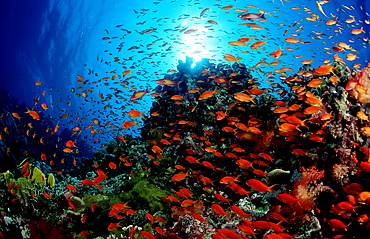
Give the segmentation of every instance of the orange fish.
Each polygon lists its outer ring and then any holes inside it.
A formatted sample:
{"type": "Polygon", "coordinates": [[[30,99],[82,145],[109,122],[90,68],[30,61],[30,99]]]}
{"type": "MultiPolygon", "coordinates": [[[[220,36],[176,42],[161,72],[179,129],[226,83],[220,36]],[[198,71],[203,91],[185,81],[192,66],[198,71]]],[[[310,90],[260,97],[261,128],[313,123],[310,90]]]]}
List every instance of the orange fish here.
{"type": "Polygon", "coordinates": [[[45,154],[41,154],[41,160],[46,160],[47,159],[47,155],[45,154]]]}
{"type": "Polygon", "coordinates": [[[286,132],[294,131],[295,130],[299,130],[297,125],[295,125],[288,123],[283,123],[283,124],[279,126],[279,131],[286,132]]]}
{"type": "Polygon", "coordinates": [[[269,54],[269,56],[273,57],[277,59],[280,58],[281,55],[283,50],[285,49],[280,49],[278,50],[277,50],[269,54]]]}
{"type": "Polygon", "coordinates": [[[128,121],[124,121],[122,124],[122,128],[127,129],[134,127],[132,126],[137,126],[137,122],[128,121]]]}
{"type": "Polygon", "coordinates": [[[52,198],[52,196],[45,192],[47,191],[44,191],[43,193],[43,194],[46,199],[52,198]]]}
{"type": "Polygon", "coordinates": [[[237,233],[228,229],[216,229],[216,232],[224,238],[237,239],[241,239],[242,237],[237,233]]]}
{"type": "Polygon", "coordinates": [[[195,29],[190,29],[183,32],[185,34],[190,34],[198,31],[195,29]]]}
{"type": "Polygon", "coordinates": [[[212,8],[206,8],[203,10],[202,11],[200,14],[200,17],[202,17],[205,13],[206,12],[210,10],[212,8]]]}
{"type": "Polygon", "coordinates": [[[138,117],[142,116],[143,113],[137,110],[132,110],[127,113],[130,117],[138,117]]]}
{"type": "Polygon", "coordinates": [[[46,103],[42,103],[41,105],[44,110],[47,110],[48,108],[46,103]]]}
{"type": "Polygon", "coordinates": [[[132,73],[132,71],[130,70],[126,70],[122,72],[122,75],[127,75],[132,73]]]}
{"type": "Polygon", "coordinates": [[[217,88],[216,87],[214,91],[208,91],[204,92],[199,96],[198,100],[202,100],[207,99],[213,96],[215,93],[219,94],[221,93],[216,91],[217,88]]]}
{"type": "Polygon", "coordinates": [[[88,186],[92,186],[96,185],[95,182],[92,181],[88,179],[84,179],[86,180],[83,180],[79,183],[82,185],[88,186]]]}
{"type": "Polygon", "coordinates": [[[234,56],[230,54],[226,54],[226,56],[222,59],[228,60],[226,61],[237,62],[239,61],[244,59],[243,58],[237,57],[234,56]]]}
{"type": "Polygon", "coordinates": [[[360,29],[353,29],[351,32],[352,34],[357,35],[362,33],[366,33],[365,32],[363,29],[363,27],[360,29]]]}
{"type": "Polygon", "coordinates": [[[195,201],[187,199],[183,201],[180,205],[182,207],[186,207],[190,206],[195,203],[195,201]]]}
{"type": "Polygon", "coordinates": [[[218,215],[226,216],[228,219],[230,215],[230,213],[227,213],[220,205],[216,204],[212,204],[211,207],[215,213],[220,214],[218,215]]]}
{"type": "Polygon", "coordinates": [[[63,148],[63,152],[67,153],[71,153],[74,151],[69,148],[65,148],[64,150],[63,148]]]}
{"type": "Polygon", "coordinates": [[[252,215],[250,214],[245,213],[242,209],[241,209],[237,206],[231,206],[230,209],[237,214],[242,217],[249,217],[252,215]]]}
{"type": "Polygon", "coordinates": [[[286,38],[285,41],[289,43],[296,43],[300,42],[300,40],[295,38],[286,38]]]}
{"type": "Polygon", "coordinates": [[[112,231],[118,227],[121,227],[121,225],[113,223],[110,223],[108,227],[108,230],[111,231],[112,231]]]}
{"type": "Polygon", "coordinates": [[[243,159],[238,159],[236,162],[237,166],[238,164],[240,168],[246,169],[252,167],[252,163],[247,160],[243,159]]]}
{"type": "Polygon", "coordinates": [[[112,169],[117,169],[117,165],[115,163],[111,162],[107,165],[112,169]]]}
{"type": "Polygon", "coordinates": [[[133,94],[130,99],[130,101],[135,101],[141,98],[147,93],[149,93],[148,89],[144,90],[146,91],[138,91],[133,94]]]}
{"type": "Polygon", "coordinates": [[[89,234],[89,232],[87,231],[81,231],[79,234],[79,236],[83,237],[89,234]]]}
{"type": "Polygon", "coordinates": [[[188,176],[190,175],[187,173],[178,173],[180,174],[176,174],[171,177],[171,181],[179,181],[183,180],[188,176]]]}
{"type": "Polygon", "coordinates": [[[209,178],[202,175],[199,175],[199,179],[201,180],[204,185],[213,184],[213,181],[209,178]]]}
{"type": "Polygon", "coordinates": [[[76,147],[75,143],[71,140],[68,140],[66,143],[66,147],[72,148],[70,147],[76,147]]]}
{"type": "Polygon", "coordinates": [[[203,218],[200,214],[194,212],[194,213],[189,214],[191,215],[196,219],[202,222],[206,222],[207,220],[203,218]]]}
{"type": "Polygon", "coordinates": [[[292,150],[292,153],[296,155],[306,155],[307,153],[307,152],[301,149],[297,148],[296,148],[292,150]]]}
{"type": "Polygon", "coordinates": [[[234,95],[234,98],[240,101],[245,102],[250,102],[250,101],[254,102],[253,100],[254,98],[244,93],[238,93],[234,95]]]}
{"type": "Polygon", "coordinates": [[[247,195],[251,192],[249,191],[247,191],[242,187],[235,183],[231,183],[226,186],[229,187],[236,193],[243,195],[247,195]]]}
{"type": "Polygon", "coordinates": [[[185,168],[183,166],[179,165],[175,165],[174,167],[179,170],[185,170],[185,168]]]}
{"type": "Polygon", "coordinates": [[[191,156],[187,156],[185,159],[190,163],[199,163],[199,159],[194,158],[196,157],[191,156]]]}
{"type": "Polygon", "coordinates": [[[215,196],[218,200],[226,202],[233,201],[230,199],[228,199],[223,196],[220,194],[215,194],[215,196]]]}
{"type": "Polygon", "coordinates": [[[234,7],[235,6],[232,5],[228,6],[220,7],[220,8],[225,10],[230,9],[234,7]]]}
{"type": "Polygon", "coordinates": [[[213,20],[209,20],[206,22],[213,24],[219,24],[219,23],[213,20]]]}
{"type": "Polygon", "coordinates": [[[70,184],[66,185],[67,189],[71,190],[72,191],[77,191],[77,188],[70,184]]]}
{"type": "Polygon", "coordinates": [[[173,95],[173,97],[172,95],[170,99],[173,100],[183,100],[184,99],[183,96],[179,95],[173,95]]]}
{"type": "Polygon", "coordinates": [[[32,118],[36,120],[40,120],[40,118],[37,112],[35,111],[27,110],[26,114],[27,112],[32,118]]]}
{"type": "Polygon", "coordinates": [[[18,119],[22,118],[16,113],[12,113],[13,117],[17,118],[18,119]]]}
{"type": "Polygon", "coordinates": [[[193,195],[190,190],[186,188],[183,188],[179,190],[180,192],[184,194],[184,195],[188,197],[192,197],[193,195]]]}
{"type": "Polygon", "coordinates": [[[200,163],[206,167],[211,168],[209,169],[215,170],[215,166],[211,163],[207,161],[203,161],[200,163]]]}
{"type": "Polygon", "coordinates": [[[323,108],[316,106],[309,106],[311,107],[307,107],[304,111],[303,113],[306,114],[313,114],[318,112],[323,108]]]}
{"type": "Polygon", "coordinates": [[[319,76],[328,75],[334,71],[335,69],[335,67],[328,65],[322,65],[318,68],[313,71],[314,75],[319,76]]]}
{"type": "Polygon", "coordinates": [[[21,172],[25,172],[28,168],[29,167],[29,163],[27,160],[21,170],[21,172]]]}
{"type": "Polygon", "coordinates": [[[258,41],[254,43],[250,46],[251,49],[255,49],[263,45],[267,44],[267,41],[258,41]]]}
{"type": "Polygon", "coordinates": [[[293,196],[292,196],[288,194],[282,193],[280,194],[279,194],[275,197],[279,200],[285,203],[297,203],[298,201],[298,199],[293,196]]]}
{"type": "Polygon", "coordinates": [[[236,182],[240,182],[237,177],[231,176],[226,176],[224,177],[220,180],[221,185],[222,184],[226,184],[236,182]]]}
{"type": "Polygon", "coordinates": [[[145,213],[145,215],[151,222],[152,225],[154,222],[154,218],[151,214],[147,213],[145,213]]]}
{"type": "Polygon", "coordinates": [[[140,231],[140,235],[148,239],[156,239],[156,237],[152,234],[146,231],[140,231]]]}
{"type": "Polygon", "coordinates": [[[157,80],[156,81],[157,84],[170,86],[171,85],[175,85],[176,87],[178,83],[177,83],[170,79],[164,78],[163,79],[157,80]]]}
{"type": "Polygon", "coordinates": [[[232,41],[227,43],[230,45],[237,46],[248,46],[250,45],[246,43],[241,41],[232,41]]]}
{"type": "Polygon", "coordinates": [[[337,219],[330,219],[328,222],[329,225],[333,228],[338,230],[342,229],[347,230],[347,228],[349,225],[350,224],[346,225],[341,221],[337,219]]]}
{"type": "Polygon", "coordinates": [[[248,186],[255,190],[260,192],[264,192],[268,191],[273,193],[274,192],[273,189],[274,185],[269,187],[264,183],[256,179],[250,179],[246,182],[248,186]]]}

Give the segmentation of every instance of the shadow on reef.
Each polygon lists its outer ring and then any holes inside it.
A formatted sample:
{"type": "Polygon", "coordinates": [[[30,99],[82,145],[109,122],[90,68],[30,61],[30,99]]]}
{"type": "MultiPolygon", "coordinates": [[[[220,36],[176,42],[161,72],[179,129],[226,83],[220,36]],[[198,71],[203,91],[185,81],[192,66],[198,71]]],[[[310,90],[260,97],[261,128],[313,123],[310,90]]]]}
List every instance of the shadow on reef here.
{"type": "Polygon", "coordinates": [[[208,59],[204,59],[191,68],[192,60],[188,57],[186,62],[179,62],[178,71],[157,81],[156,98],[142,127],[140,137],[119,134],[94,154],[89,163],[85,161],[78,177],[65,174],[54,175],[43,170],[36,160],[23,163],[21,169],[14,169],[0,174],[0,187],[2,220],[8,222],[0,225],[0,230],[5,233],[17,229],[32,238],[44,228],[55,226],[52,230],[67,232],[77,238],[96,238],[101,235],[111,238],[246,238],[363,238],[370,226],[369,150],[368,139],[370,132],[367,103],[370,99],[369,68],[350,70],[341,60],[314,69],[309,65],[302,67],[296,75],[279,77],[279,83],[271,83],[271,88],[264,87],[249,72],[245,65],[236,62],[231,65],[213,63],[208,59]]]}

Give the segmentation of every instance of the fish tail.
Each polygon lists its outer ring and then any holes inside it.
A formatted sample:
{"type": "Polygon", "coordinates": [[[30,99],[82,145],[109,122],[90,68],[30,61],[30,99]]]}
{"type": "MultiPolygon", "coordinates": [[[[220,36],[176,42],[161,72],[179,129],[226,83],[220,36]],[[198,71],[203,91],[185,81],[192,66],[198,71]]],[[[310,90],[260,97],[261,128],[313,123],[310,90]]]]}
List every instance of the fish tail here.
{"type": "Polygon", "coordinates": [[[267,188],[269,189],[267,191],[271,192],[271,193],[275,194],[274,189],[273,188],[278,184],[275,184],[273,185],[267,188]]]}
{"type": "Polygon", "coordinates": [[[181,85],[179,84],[183,82],[184,81],[180,81],[175,84],[175,85],[177,89],[180,89],[179,85],[181,85]]]}

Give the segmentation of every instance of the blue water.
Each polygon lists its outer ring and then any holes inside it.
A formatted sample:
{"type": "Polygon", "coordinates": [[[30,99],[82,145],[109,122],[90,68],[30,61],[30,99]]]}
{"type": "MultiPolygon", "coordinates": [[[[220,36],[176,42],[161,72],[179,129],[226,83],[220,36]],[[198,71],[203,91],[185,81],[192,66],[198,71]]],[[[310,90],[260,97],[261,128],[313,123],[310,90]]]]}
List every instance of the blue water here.
{"type": "MultiPolygon", "coordinates": [[[[252,67],[261,61],[281,61],[280,66],[274,68],[261,66],[261,71],[255,69],[251,74],[258,79],[264,87],[268,87],[266,73],[283,66],[291,67],[294,71],[286,72],[290,75],[299,70],[301,60],[315,60],[312,66],[317,67],[325,60],[332,60],[332,51],[323,48],[335,46],[337,42],[346,42],[358,51],[358,60],[348,62],[349,67],[361,63],[363,68],[368,63],[369,47],[368,49],[369,25],[363,21],[370,19],[368,15],[370,5],[368,1],[332,1],[323,5],[325,16],[318,9],[315,1],[284,2],[260,1],[177,1],[164,0],[152,1],[120,1],[116,0],[94,1],[85,0],[69,1],[1,0],[0,5],[1,42],[0,57],[0,74],[1,88],[9,91],[11,95],[35,109],[47,114],[63,128],[84,127],[91,125],[91,120],[98,117],[103,125],[110,121],[109,127],[101,128],[104,132],[94,134],[91,140],[98,138],[100,143],[108,142],[111,137],[123,133],[109,130],[110,125],[120,127],[124,120],[140,121],[127,116],[127,112],[133,109],[145,112],[147,117],[153,98],[147,95],[134,104],[128,100],[135,91],[156,88],[155,81],[164,77],[168,70],[175,70],[178,60],[184,60],[186,56],[194,57],[196,61],[204,57],[214,59],[214,63],[229,63],[222,59],[227,54],[233,54],[242,58],[247,67],[252,67]],[[238,12],[231,9],[220,9],[228,5],[258,13],[256,8],[247,8],[245,4],[255,5],[266,12],[267,21],[261,24],[266,30],[252,30],[242,24],[254,21],[244,21],[238,18],[238,12]],[[265,50],[227,45],[231,41],[235,41],[242,37],[251,37],[255,40],[264,40],[268,42],[265,50]],[[294,47],[294,51],[284,50],[282,55],[278,60],[267,56],[278,48],[294,47]],[[287,43],[283,40],[293,34],[301,34],[296,37],[311,44],[287,43]],[[337,19],[341,22],[340,26],[327,26],[324,22],[330,19],[337,19]],[[302,18],[310,16],[311,12],[321,17],[319,21],[309,21],[302,18]],[[355,36],[349,31],[354,28],[363,27],[364,33],[355,36]],[[342,23],[352,15],[356,19],[355,23],[348,24],[342,23]],[[130,77],[127,90],[119,82],[130,77]],[[196,29],[197,33],[183,34],[185,29],[196,29]],[[126,70],[133,70],[131,74],[124,76],[120,73],[126,70]],[[41,108],[40,103],[46,103],[49,109],[45,111],[41,108]],[[82,75],[84,84],[78,83],[77,75],[82,75]],[[200,12],[206,8],[212,8],[201,17],[200,12]],[[206,20],[216,20],[219,24],[209,24],[206,20]],[[80,97],[83,91],[87,92],[87,98],[80,97]],[[112,75],[119,75],[118,79],[112,80],[112,75]],[[35,85],[35,81],[40,81],[42,85],[35,85]],[[114,63],[114,57],[118,57],[119,61],[114,63]],[[152,29],[152,33],[142,33],[152,29]],[[104,99],[97,95],[103,93],[104,99]],[[287,36],[282,34],[288,29],[287,36]],[[294,58],[298,55],[304,55],[300,58],[294,58]],[[38,104],[34,106],[35,98],[38,104]],[[111,39],[103,40],[106,36],[111,39]]],[[[139,128],[135,126],[133,130],[125,131],[135,135],[139,134],[139,128]]],[[[279,82],[278,73],[272,82],[279,82]]],[[[340,52],[343,59],[347,53],[340,52]]],[[[83,133],[90,138],[90,132],[83,133]]]]}

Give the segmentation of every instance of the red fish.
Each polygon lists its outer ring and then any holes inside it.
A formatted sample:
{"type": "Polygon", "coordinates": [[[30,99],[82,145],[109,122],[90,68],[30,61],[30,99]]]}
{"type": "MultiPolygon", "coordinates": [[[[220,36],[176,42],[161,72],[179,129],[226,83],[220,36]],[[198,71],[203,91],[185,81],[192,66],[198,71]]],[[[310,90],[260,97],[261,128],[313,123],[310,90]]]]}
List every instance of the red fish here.
{"type": "Polygon", "coordinates": [[[107,165],[112,169],[117,169],[117,165],[115,163],[111,162],[107,165]]]}
{"type": "Polygon", "coordinates": [[[247,185],[253,189],[260,192],[264,192],[268,191],[273,193],[274,192],[273,189],[274,186],[270,186],[270,187],[268,186],[264,183],[256,179],[251,179],[247,180],[247,185]]]}
{"type": "Polygon", "coordinates": [[[118,227],[122,226],[121,225],[113,223],[110,223],[108,227],[108,230],[111,231],[112,231],[118,227]]]}
{"type": "Polygon", "coordinates": [[[66,147],[72,148],[70,147],[76,147],[75,143],[71,140],[68,140],[66,143],[66,147]]]}
{"type": "Polygon", "coordinates": [[[216,229],[216,231],[217,233],[225,238],[236,239],[240,239],[243,237],[241,237],[235,232],[228,229],[216,229]]]}
{"type": "Polygon", "coordinates": [[[328,222],[329,225],[333,228],[338,230],[342,229],[347,230],[347,228],[349,225],[350,224],[346,225],[341,221],[337,219],[330,219],[328,222]]]}
{"type": "Polygon", "coordinates": [[[222,184],[226,184],[234,182],[240,182],[237,177],[231,176],[226,176],[224,177],[220,180],[221,185],[222,184]]]}
{"type": "Polygon", "coordinates": [[[280,194],[279,194],[275,197],[279,200],[285,203],[294,203],[298,202],[298,199],[293,196],[292,196],[288,194],[282,193],[280,194]]]}
{"type": "Polygon", "coordinates": [[[226,202],[233,201],[230,199],[228,199],[223,196],[220,194],[215,194],[215,196],[218,200],[226,202]]]}
{"type": "Polygon", "coordinates": [[[179,181],[183,180],[188,176],[190,175],[187,173],[179,173],[181,174],[176,174],[171,177],[171,181],[179,181]]]}
{"type": "Polygon", "coordinates": [[[202,222],[206,222],[207,220],[203,218],[200,214],[196,213],[192,213],[191,215],[196,219],[202,222]]]}
{"type": "Polygon", "coordinates": [[[72,186],[74,185],[69,184],[65,186],[68,187],[66,188],[72,191],[76,191],[77,190],[76,187],[72,186]]]}
{"type": "Polygon", "coordinates": [[[179,191],[188,197],[192,197],[193,195],[190,190],[186,188],[183,188],[179,190],[179,191]]]}
{"type": "Polygon", "coordinates": [[[80,183],[80,184],[88,186],[92,186],[96,185],[94,182],[88,179],[84,179],[86,180],[82,180],[80,183]]]}
{"type": "Polygon", "coordinates": [[[241,209],[237,206],[231,206],[230,209],[237,214],[242,217],[249,217],[252,215],[250,214],[245,213],[242,209],[241,209]]]}
{"type": "Polygon", "coordinates": [[[75,206],[72,202],[71,198],[69,199],[68,200],[68,204],[70,208],[74,211],[76,211],[76,207],[75,206]]]}
{"type": "Polygon", "coordinates": [[[154,218],[151,214],[147,213],[145,213],[145,215],[151,222],[152,225],[154,222],[154,218]]]}
{"type": "Polygon", "coordinates": [[[46,199],[52,198],[52,196],[47,193],[46,192],[45,190],[43,194],[46,199]]]}
{"type": "Polygon", "coordinates": [[[211,206],[214,212],[220,215],[225,216],[228,218],[229,218],[230,214],[231,213],[227,213],[220,205],[216,204],[212,204],[212,206],[211,206]]]}
{"type": "Polygon", "coordinates": [[[83,237],[89,234],[89,232],[87,231],[81,231],[79,234],[79,236],[83,237]]]}

